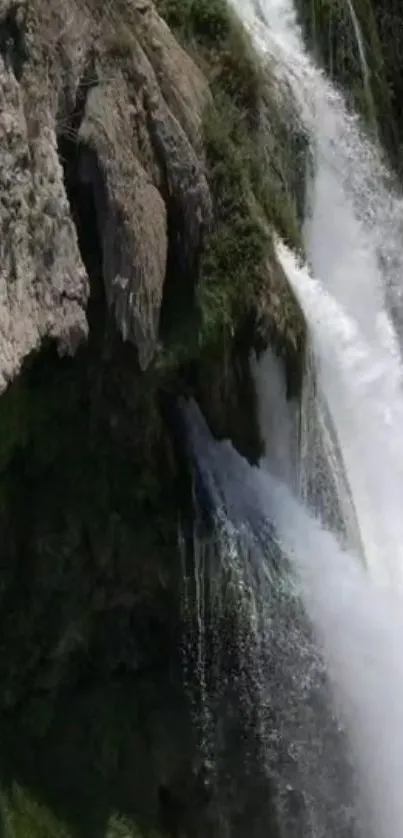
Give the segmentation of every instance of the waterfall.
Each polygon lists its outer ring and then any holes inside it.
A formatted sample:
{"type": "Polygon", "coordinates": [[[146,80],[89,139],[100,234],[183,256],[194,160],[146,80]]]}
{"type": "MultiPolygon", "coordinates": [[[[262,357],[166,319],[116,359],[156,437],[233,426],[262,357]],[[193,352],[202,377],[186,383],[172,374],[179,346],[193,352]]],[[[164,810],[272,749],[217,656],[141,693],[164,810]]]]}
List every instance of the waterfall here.
{"type": "Polygon", "coordinates": [[[288,277],[297,294],[308,320],[322,387],[337,433],[356,511],[365,560],[372,574],[380,581],[401,589],[403,581],[403,521],[400,513],[403,484],[403,447],[400,440],[403,420],[403,395],[400,383],[400,372],[392,355],[366,341],[355,323],[326,291],[320,282],[309,277],[308,273],[299,267],[290,251],[281,246],[279,255],[288,277]]]}
{"type": "Polygon", "coordinates": [[[311,141],[314,163],[304,224],[305,265],[279,240],[276,253],[307,320],[309,346],[301,406],[287,402],[281,364],[270,352],[252,365],[259,405],[259,416],[266,452],[259,467],[252,467],[228,444],[213,441],[195,405],[183,405],[193,457],[214,511],[222,562],[235,573],[256,627],[255,662],[260,688],[260,734],[265,746],[268,773],[278,791],[277,809],[283,836],[398,838],[403,830],[403,620],[401,602],[403,587],[403,527],[401,509],[403,494],[403,392],[402,388],[403,200],[377,146],[373,145],[357,116],[349,112],[342,97],[307,53],[291,0],[230,0],[249,31],[261,57],[281,84],[286,81],[303,127],[311,141]],[[299,802],[294,817],[288,793],[296,793],[299,802]]]}
{"type": "MultiPolygon", "coordinates": [[[[287,79],[303,124],[311,137],[315,160],[304,230],[305,250],[315,281],[299,268],[292,256],[281,244],[277,252],[287,275],[298,296],[308,324],[318,395],[307,405],[309,426],[320,427],[320,447],[324,450],[322,482],[329,487],[331,472],[334,485],[331,494],[343,506],[343,527],[351,547],[361,552],[366,565],[379,581],[401,588],[403,581],[402,547],[403,526],[400,522],[399,501],[403,486],[403,451],[399,439],[403,416],[402,375],[399,339],[403,266],[402,230],[403,202],[377,150],[364,134],[356,117],[348,112],[342,98],[307,54],[291,0],[232,0],[250,32],[263,60],[275,59],[273,67],[279,79],[287,79]]],[[[322,494],[317,511],[325,522],[329,505],[322,494]]]]}
{"type": "Polygon", "coordinates": [[[276,74],[280,82],[285,79],[292,92],[301,121],[311,139],[316,172],[310,190],[310,202],[305,223],[305,244],[308,261],[327,288],[358,322],[368,339],[383,342],[388,350],[397,353],[397,341],[383,315],[386,298],[398,318],[402,299],[403,249],[399,246],[403,235],[403,201],[390,174],[384,164],[380,151],[365,134],[356,115],[349,113],[342,96],[316,66],[307,53],[291,0],[230,0],[249,31],[263,62],[270,62],[270,72],[276,74]]]}
{"type": "Polygon", "coordinates": [[[299,416],[298,403],[294,402],[288,402],[286,398],[286,386],[284,369],[281,361],[269,347],[258,363],[254,355],[251,359],[251,367],[255,385],[259,413],[258,417],[265,449],[265,457],[261,464],[268,464],[273,473],[291,485],[296,486],[298,479],[298,460],[297,431],[299,416]]]}
{"type": "Polygon", "coordinates": [[[354,501],[347,478],[342,452],[325,396],[321,388],[322,382],[316,371],[315,356],[311,341],[307,351],[302,387],[300,414],[298,493],[312,513],[318,516],[325,526],[338,534],[345,545],[362,554],[362,545],[354,501]]]}
{"type": "Polygon", "coordinates": [[[227,443],[214,442],[194,404],[184,406],[193,452],[214,503],[220,532],[225,519],[238,535],[238,550],[228,555],[225,537],[222,541],[222,555],[226,562],[245,565],[245,576],[256,597],[263,603],[264,638],[271,666],[265,669],[272,742],[266,730],[268,755],[275,759],[287,788],[302,792],[306,808],[298,812],[296,832],[285,825],[281,834],[322,836],[328,838],[357,835],[375,838],[399,838],[403,821],[403,800],[400,781],[403,774],[403,615],[389,587],[380,588],[353,553],[343,550],[334,535],[324,529],[307,512],[285,484],[264,468],[252,467],[227,443]],[[343,750],[343,730],[337,728],[325,703],[328,699],[320,649],[333,687],[333,703],[339,718],[346,727],[359,778],[357,787],[349,766],[348,751],[343,750]],[[314,628],[317,649],[297,604],[300,597],[314,628]],[[279,549],[284,559],[277,578],[273,577],[273,559],[279,549]],[[361,794],[353,807],[351,793],[361,794]],[[279,576],[289,581],[279,585],[279,576]]]}
{"type": "MultiPolygon", "coordinates": [[[[197,468],[215,511],[216,528],[223,571],[227,579],[224,601],[231,603],[236,591],[237,613],[242,614],[241,623],[249,621],[249,629],[240,651],[244,661],[243,667],[255,674],[254,694],[256,718],[255,727],[260,739],[268,785],[266,793],[272,796],[280,835],[285,838],[298,838],[302,834],[316,838],[354,838],[357,813],[354,797],[355,780],[343,731],[331,707],[325,665],[300,601],[299,592],[292,586],[285,556],[279,544],[270,519],[259,497],[260,490],[256,478],[267,471],[252,468],[237,454],[229,443],[214,443],[195,404],[182,407],[187,420],[193,454],[197,462],[197,468]],[[232,589],[228,581],[232,576],[232,589]]],[[[287,411],[285,400],[277,405],[280,417],[287,411]]],[[[271,464],[267,456],[266,468],[271,464]]]]}

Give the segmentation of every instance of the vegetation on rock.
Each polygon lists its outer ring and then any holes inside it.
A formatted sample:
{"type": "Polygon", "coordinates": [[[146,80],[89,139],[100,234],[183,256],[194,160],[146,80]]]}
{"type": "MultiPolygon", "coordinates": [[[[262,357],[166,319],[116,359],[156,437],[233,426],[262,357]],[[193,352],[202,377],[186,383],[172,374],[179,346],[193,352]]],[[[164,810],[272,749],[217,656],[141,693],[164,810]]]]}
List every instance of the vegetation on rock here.
{"type": "Polygon", "coordinates": [[[208,79],[213,95],[213,102],[205,108],[203,131],[208,180],[213,198],[214,225],[207,235],[201,258],[198,300],[202,319],[201,341],[213,342],[233,333],[250,317],[259,318],[265,311],[272,320],[283,349],[291,337],[300,353],[303,339],[302,316],[275,259],[272,238],[273,228],[294,248],[301,249],[298,187],[303,179],[307,148],[306,140],[282,91],[275,84],[269,67],[264,68],[255,53],[249,38],[225,0],[180,3],[179,0],[160,0],[156,5],[199,64],[208,79]],[[281,297],[281,312],[272,305],[273,286],[281,297]]]}

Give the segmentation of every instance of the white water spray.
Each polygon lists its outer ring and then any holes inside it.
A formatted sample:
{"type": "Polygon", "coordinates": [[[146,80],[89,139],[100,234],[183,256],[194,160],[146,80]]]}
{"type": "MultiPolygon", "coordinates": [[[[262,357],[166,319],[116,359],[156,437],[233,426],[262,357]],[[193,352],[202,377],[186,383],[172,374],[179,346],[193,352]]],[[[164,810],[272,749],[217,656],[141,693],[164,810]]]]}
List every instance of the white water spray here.
{"type": "Polygon", "coordinates": [[[354,322],[328,293],[300,267],[292,253],[281,245],[278,250],[281,262],[307,316],[318,367],[318,379],[336,427],[348,480],[354,500],[365,560],[372,574],[378,581],[403,591],[403,517],[401,513],[401,499],[403,495],[403,445],[401,441],[401,429],[403,425],[403,396],[400,384],[400,370],[389,353],[366,342],[354,322]]]}
{"type": "Polygon", "coordinates": [[[403,542],[399,499],[403,490],[403,448],[400,443],[400,429],[403,418],[403,398],[401,394],[401,364],[398,340],[388,312],[388,302],[392,296],[396,305],[401,294],[403,205],[381,160],[378,152],[364,135],[355,117],[348,113],[343,100],[307,55],[291,0],[262,1],[234,0],[235,5],[250,31],[261,54],[275,58],[275,73],[290,82],[302,121],[309,132],[315,149],[316,163],[305,229],[305,244],[309,262],[320,283],[303,282],[303,276],[284,249],[278,251],[285,270],[299,297],[310,328],[319,389],[333,426],[347,471],[366,562],[378,579],[403,587],[403,555],[400,546],[403,542]]]}
{"type": "MultiPolygon", "coordinates": [[[[232,0],[263,59],[267,59],[280,82],[285,80],[291,88],[302,123],[311,139],[315,162],[304,229],[305,250],[314,279],[281,244],[277,253],[305,313],[312,347],[318,396],[316,414],[323,408],[335,434],[338,454],[332,465],[328,449],[324,452],[331,470],[335,474],[343,468],[349,489],[358,538],[349,524],[349,539],[361,552],[364,563],[340,549],[334,537],[312,520],[293,498],[264,468],[231,490],[232,500],[237,490],[247,503],[238,500],[232,512],[242,521],[254,504],[258,520],[267,517],[274,525],[301,584],[301,594],[323,648],[341,717],[347,724],[370,816],[361,825],[361,834],[381,838],[401,838],[403,819],[403,621],[400,608],[403,589],[403,527],[401,509],[403,494],[403,402],[400,345],[402,339],[403,201],[377,147],[372,145],[357,117],[347,111],[342,95],[337,92],[307,54],[291,0],[232,0]]],[[[342,480],[335,492],[340,496],[343,490],[342,480]]]]}
{"type": "MultiPolygon", "coordinates": [[[[277,539],[295,574],[300,595],[316,631],[333,685],[335,705],[348,730],[356,764],[360,770],[360,785],[364,806],[361,814],[360,835],[373,838],[401,838],[403,807],[400,779],[403,775],[403,657],[401,653],[403,638],[403,616],[396,600],[388,588],[380,589],[353,554],[342,550],[334,536],[322,528],[302,507],[284,484],[263,469],[250,467],[228,443],[216,443],[205,430],[201,436],[197,428],[201,420],[194,408],[188,412],[193,445],[199,465],[214,499],[219,517],[224,513],[251,545],[250,560],[265,568],[271,585],[272,543],[277,539]]],[[[302,697],[304,689],[304,667],[294,669],[294,683],[281,684],[283,707],[291,699],[294,704],[294,719],[300,717],[300,727],[293,725],[293,715],[285,716],[281,735],[286,737],[292,731],[294,752],[309,751],[305,727],[307,720],[302,697]]],[[[270,636],[275,641],[274,650],[285,655],[287,666],[303,663],[305,634],[287,640],[287,624],[279,622],[270,636]]],[[[340,808],[339,819],[330,831],[303,833],[336,838],[345,834],[346,823],[340,808]]],[[[320,750],[316,752],[318,772],[327,768],[327,758],[320,750]]],[[[268,679],[270,701],[279,698],[276,686],[268,679]]],[[[310,659],[309,643],[305,655],[310,659]]]]}
{"type": "Polygon", "coordinates": [[[279,535],[300,579],[302,597],[323,646],[324,654],[334,686],[334,692],[340,715],[346,722],[360,773],[362,790],[370,816],[367,823],[361,825],[363,834],[370,834],[377,838],[401,838],[403,819],[403,799],[400,780],[403,776],[403,751],[402,742],[403,720],[403,628],[401,612],[387,590],[380,590],[351,555],[342,552],[332,536],[321,529],[292,498],[285,488],[276,483],[266,473],[261,483],[267,512],[278,528],[279,535]]]}
{"type": "Polygon", "coordinates": [[[383,341],[396,352],[396,341],[385,326],[385,294],[397,304],[402,300],[403,250],[400,245],[403,235],[403,201],[380,156],[380,152],[365,135],[356,116],[348,112],[342,96],[315,65],[306,51],[291,0],[231,0],[234,6],[250,33],[263,61],[267,60],[279,81],[285,80],[291,88],[302,124],[310,135],[315,159],[315,175],[310,187],[310,203],[305,225],[305,243],[308,259],[316,276],[357,321],[367,337],[372,340],[383,341]]]}

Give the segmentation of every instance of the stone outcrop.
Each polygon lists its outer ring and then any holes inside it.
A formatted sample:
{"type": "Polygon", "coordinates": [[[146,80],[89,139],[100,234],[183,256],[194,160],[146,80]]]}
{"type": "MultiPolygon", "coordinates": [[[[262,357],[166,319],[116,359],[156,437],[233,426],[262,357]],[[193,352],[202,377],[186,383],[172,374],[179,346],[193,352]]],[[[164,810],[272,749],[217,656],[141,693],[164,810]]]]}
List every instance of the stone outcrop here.
{"type": "Polygon", "coordinates": [[[28,354],[47,338],[56,339],[62,351],[73,351],[87,330],[85,311],[88,295],[88,279],[80,254],[63,178],[63,168],[73,163],[63,155],[73,156],[79,179],[93,190],[103,264],[103,277],[107,298],[123,338],[135,343],[141,368],[146,368],[156,349],[168,251],[168,227],[174,225],[180,244],[184,269],[189,275],[212,211],[201,151],[201,114],[209,94],[206,80],[189,56],[182,50],[150,2],[134,0],[112,10],[97,3],[51,4],[45,0],[18,3],[8,0],[1,6],[0,42],[3,46],[0,75],[1,95],[0,127],[2,134],[0,166],[1,200],[0,386],[4,388],[28,354]]]}
{"type": "Polygon", "coordinates": [[[0,331],[0,392],[19,369],[25,357],[48,337],[57,340],[62,351],[74,351],[79,341],[87,332],[85,309],[88,293],[88,279],[79,252],[76,235],[63,183],[63,171],[57,152],[56,115],[52,110],[52,102],[32,89],[29,72],[35,72],[24,55],[18,56],[17,34],[24,25],[24,8],[11,3],[3,3],[0,12],[0,32],[4,47],[0,56],[0,331]],[[26,84],[22,83],[21,72],[27,74],[26,84]]]}

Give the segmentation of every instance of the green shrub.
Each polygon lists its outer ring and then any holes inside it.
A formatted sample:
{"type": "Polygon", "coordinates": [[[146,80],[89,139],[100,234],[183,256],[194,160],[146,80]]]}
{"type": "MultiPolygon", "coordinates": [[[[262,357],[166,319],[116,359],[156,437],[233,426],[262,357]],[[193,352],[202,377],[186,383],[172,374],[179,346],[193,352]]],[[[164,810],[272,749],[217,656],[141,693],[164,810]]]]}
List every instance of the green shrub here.
{"type": "Polygon", "coordinates": [[[245,155],[245,147],[234,138],[234,126],[228,113],[223,117],[223,110],[212,109],[206,113],[204,129],[206,156],[208,167],[210,186],[213,195],[215,221],[213,229],[207,237],[201,261],[201,274],[199,286],[199,301],[203,317],[204,336],[209,338],[225,329],[230,332],[234,330],[238,321],[252,309],[259,286],[261,266],[267,252],[268,234],[254,213],[248,167],[248,159],[245,155]]]}

